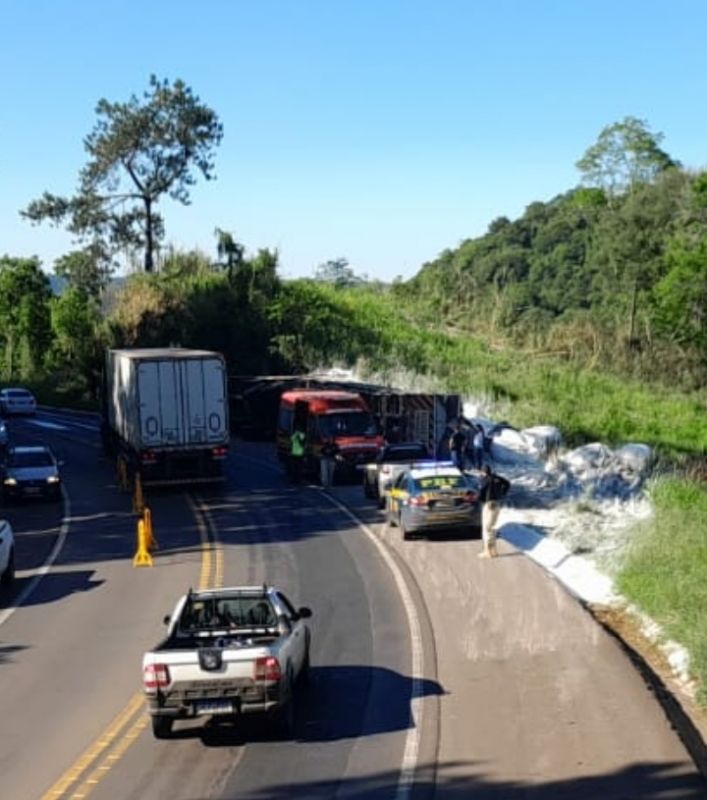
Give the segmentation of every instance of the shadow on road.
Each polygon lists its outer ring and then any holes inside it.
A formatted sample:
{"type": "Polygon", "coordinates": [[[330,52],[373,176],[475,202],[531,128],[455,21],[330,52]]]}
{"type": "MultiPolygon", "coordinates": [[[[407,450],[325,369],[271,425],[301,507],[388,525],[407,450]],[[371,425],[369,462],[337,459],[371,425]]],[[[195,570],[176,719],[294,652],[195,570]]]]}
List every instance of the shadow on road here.
{"type": "Polygon", "coordinates": [[[0,666],[14,661],[13,657],[15,653],[28,649],[28,647],[23,645],[10,645],[0,644],[0,666]]]}
{"type": "Polygon", "coordinates": [[[206,724],[197,721],[177,723],[172,736],[178,739],[200,738],[206,747],[229,747],[255,742],[272,742],[284,738],[307,743],[331,742],[406,730],[415,724],[409,709],[414,690],[419,697],[440,695],[445,692],[437,682],[428,680],[417,682],[392,670],[370,666],[328,666],[324,667],[312,667],[308,684],[297,692],[295,728],[291,736],[285,737],[278,734],[271,721],[262,715],[256,714],[221,722],[216,719],[206,724]]]}
{"type": "MultiPolygon", "coordinates": [[[[45,604],[57,601],[75,593],[89,591],[103,584],[103,580],[93,580],[94,570],[79,570],[77,571],[52,571],[43,576],[38,586],[22,604],[23,607],[45,604]]],[[[12,607],[25,588],[34,580],[35,576],[17,577],[12,588],[12,594],[6,597],[0,597],[0,609],[12,607]]]]}
{"type": "MultiPolygon", "coordinates": [[[[534,781],[494,780],[486,775],[493,770],[493,765],[471,761],[447,763],[436,766],[437,776],[434,780],[435,769],[430,766],[419,769],[414,786],[406,796],[420,800],[546,800],[704,800],[707,788],[701,778],[685,773],[680,765],[668,763],[644,763],[606,774],[575,777],[550,782],[534,781]]],[[[286,798],[305,800],[345,797],[349,800],[387,800],[400,796],[398,791],[400,775],[397,771],[388,771],[341,780],[326,780],[303,783],[280,784],[249,792],[238,792],[237,800],[282,800],[286,798]]],[[[221,800],[236,800],[235,794],[223,794],[221,800]]]]}

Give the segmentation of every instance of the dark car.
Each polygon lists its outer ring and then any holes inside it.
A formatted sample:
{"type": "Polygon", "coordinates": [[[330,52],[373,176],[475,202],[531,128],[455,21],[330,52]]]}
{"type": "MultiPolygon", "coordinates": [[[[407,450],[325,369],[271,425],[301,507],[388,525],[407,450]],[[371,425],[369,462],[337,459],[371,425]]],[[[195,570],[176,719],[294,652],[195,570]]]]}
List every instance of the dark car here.
{"type": "Polygon", "coordinates": [[[8,449],[3,460],[2,473],[2,493],[4,499],[32,497],[46,497],[57,500],[61,498],[61,480],[58,463],[50,449],[42,445],[34,446],[16,446],[8,449]]]}
{"type": "Polygon", "coordinates": [[[473,476],[461,472],[450,463],[439,463],[435,465],[415,466],[400,473],[387,495],[387,520],[390,526],[399,526],[406,541],[419,533],[443,529],[460,529],[470,534],[479,536],[481,520],[479,485],[473,476]]]}

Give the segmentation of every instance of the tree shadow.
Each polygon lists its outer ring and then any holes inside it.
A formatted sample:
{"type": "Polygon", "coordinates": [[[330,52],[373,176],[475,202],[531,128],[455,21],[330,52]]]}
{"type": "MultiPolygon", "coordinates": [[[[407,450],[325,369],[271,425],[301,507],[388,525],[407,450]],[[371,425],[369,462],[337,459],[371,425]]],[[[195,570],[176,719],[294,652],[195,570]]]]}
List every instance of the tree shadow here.
{"type": "MultiPolygon", "coordinates": [[[[707,790],[704,780],[681,764],[669,763],[637,763],[622,769],[597,775],[588,775],[548,781],[496,780],[489,775],[493,766],[469,759],[465,762],[448,762],[438,765],[424,765],[417,769],[414,785],[404,794],[412,800],[548,800],[704,800],[707,790]]],[[[311,800],[344,796],[349,800],[389,800],[399,796],[400,773],[396,769],[351,778],[282,783],[235,794],[229,791],[221,795],[222,800],[282,800],[288,798],[311,800]]]]}

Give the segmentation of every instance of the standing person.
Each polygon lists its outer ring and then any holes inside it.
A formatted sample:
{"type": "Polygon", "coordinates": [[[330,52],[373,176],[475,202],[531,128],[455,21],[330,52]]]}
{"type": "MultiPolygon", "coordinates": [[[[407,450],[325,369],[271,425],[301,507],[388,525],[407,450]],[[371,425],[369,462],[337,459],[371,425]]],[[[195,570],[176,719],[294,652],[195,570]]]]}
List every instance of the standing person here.
{"type": "Polygon", "coordinates": [[[333,437],[328,437],[324,442],[320,451],[320,475],[321,483],[324,488],[328,488],[333,485],[336,461],[336,457],[340,449],[333,437]]]}
{"type": "Polygon", "coordinates": [[[496,527],[501,505],[501,501],[510,488],[510,481],[492,472],[491,467],[487,464],[484,468],[484,479],[480,493],[480,499],[482,503],[482,527],[483,549],[478,557],[494,557],[498,556],[496,541],[497,534],[496,527]]]}
{"type": "Polygon", "coordinates": [[[305,433],[299,428],[295,428],[290,438],[290,476],[293,481],[299,483],[302,479],[305,451],[305,433]]]}
{"type": "Polygon", "coordinates": [[[483,466],[484,450],[484,432],[482,426],[479,425],[475,428],[472,440],[472,464],[476,469],[481,470],[483,466]]]}
{"type": "Polygon", "coordinates": [[[465,465],[465,454],[467,439],[463,429],[460,423],[456,423],[454,430],[449,441],[449,446],[451,458],[455,466],[462,472],[465,465]]]}

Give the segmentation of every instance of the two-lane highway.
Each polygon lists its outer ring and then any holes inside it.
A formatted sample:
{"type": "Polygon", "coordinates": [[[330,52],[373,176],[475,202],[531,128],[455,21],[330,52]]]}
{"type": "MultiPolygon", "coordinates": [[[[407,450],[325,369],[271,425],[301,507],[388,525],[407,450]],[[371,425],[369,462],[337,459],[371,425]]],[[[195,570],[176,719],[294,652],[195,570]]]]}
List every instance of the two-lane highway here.
{"type": "MultiPolygon", "coordinates": [[[[101,458],[96,429],[73,427],[71,417],[54,416],[15,422],[15,433],[24,438],[39,435],[61,453],[71,510],[66,540],[50,572],[0,630],[1,639],[18,644],[11,661],[3,663],[0,697],[3,719],[14,720],[0,732],[0,766],[3,772],[3,797],[19,798],[115,798],[330,797],[362,785],[368,797],[406,796],[418,754],[434,761],[437,728],[431,711],[420,730],[411,717],[414,691],[434,700],[441,688],[412,671],[413,657],[409,613],[390,568],[354,520],[315,489],[290,488],[267,460],[231,459],[227,484],[222,490],[196,493],[150,492],[148,498],[160,547],[153,568],[132,568],[135,522],[128,496],[117,491],[112,466],[101,458]],[[314,608],[311,682],[299,701],[295,737],[280,741],[262,719],[247,719],[234,726],[198,721],[178,723],[173,741],[154,741],[139,698],[141,654],[162,636],[161,618],[189,585],[256,584],[266,581],[280,587],[296,602],[314,608]]],[[[423,669],[421,642],[414,642],[418,668],[423,669]]],[[[27,508],[14,509],[19,519],[27,508]]]]}
{"type": "MultiPolygon", "coordinates": [[[[236,442],[223,489],[147,493],[160,547],[153,567],[134,568],[135,524],[129,497],[117,489],[112,466],[101,455],[94,421],[57,413],[13,422],[13,437],[47,440],[63,459],[70,516],[62,520],[59,506],[26,504],[8,510],[18,533],[19,588],[50,554],[55,562],[20,607],[0,620],[0,764],[3,799],[202,800],[301,798],[501,798],[509,800],[667,798],[683,800],[707,797],[704,783],[656,701],[620,647],[597,626],[575,600],[525,558],[502,543],[502,557],[492,562],[477,559],[479,541],[449,540],[404,542],[356,486],[337,486],[329,496],[316,488],[287,485],[269,444],[236,442]],[[278,584],[296,603],[313,607],[312,680],[299,699],[295,736],[282,740],[256,717],[224,725],[201,720],[178,722],[172,741],[153,740],[140,694],[140,656],[162,636],[161,620],[187,586],[255,584],[278,584]]],[[[2,597],[7,612],[15,595],[2,597]]]]}

